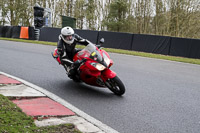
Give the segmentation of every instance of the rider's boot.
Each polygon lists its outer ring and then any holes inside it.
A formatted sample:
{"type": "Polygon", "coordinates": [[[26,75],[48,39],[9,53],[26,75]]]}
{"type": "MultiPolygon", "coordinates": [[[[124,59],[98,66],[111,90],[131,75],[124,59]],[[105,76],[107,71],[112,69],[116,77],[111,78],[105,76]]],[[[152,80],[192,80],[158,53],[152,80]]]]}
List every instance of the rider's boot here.
{"type": "Polygon", "coordinates": [[[80,65],[79,61],[74,62],[73,64],[70,64],[72,65],[68,67],[68,77],[72,79],[75,77],[76,71],[80,65]]]}
{"type": "Polygon", "coordinates": [[[76,71],[82,63],[86,61],[86,59],[84,59],[80,61],[80,60],[75,61],[71,66],[68,74],[69,78],[74,78],[75,74],[76,76],[76,71]]]}

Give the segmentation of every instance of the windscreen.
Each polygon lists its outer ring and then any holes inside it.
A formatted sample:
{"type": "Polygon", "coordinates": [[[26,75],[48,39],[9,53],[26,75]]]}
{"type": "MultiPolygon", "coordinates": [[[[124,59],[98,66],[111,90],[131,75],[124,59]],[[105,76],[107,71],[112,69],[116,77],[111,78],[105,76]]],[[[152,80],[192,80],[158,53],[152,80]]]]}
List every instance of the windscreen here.
{"type": "Polygon", "coordinates": [[[87,57],[92,59],[98,62],[102,62],[103,59],[101,55],[98,50],[97,50],[95,45],[90,43],[91,44],[89,44],[82,50],[78,53],[78,56],[84,58],[82,57],[87,57]]]}

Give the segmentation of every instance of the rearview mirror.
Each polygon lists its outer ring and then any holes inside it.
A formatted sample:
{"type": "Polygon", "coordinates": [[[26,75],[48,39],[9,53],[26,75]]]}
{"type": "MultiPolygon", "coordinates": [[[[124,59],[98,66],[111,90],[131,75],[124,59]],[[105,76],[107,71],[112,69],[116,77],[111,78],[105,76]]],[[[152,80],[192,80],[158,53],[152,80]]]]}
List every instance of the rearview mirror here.
{"type": "Polygon", "coordinates": [[[101,38],[100,40],[100,44],[103,44],[104,42],[104,38],[101,38]]]}

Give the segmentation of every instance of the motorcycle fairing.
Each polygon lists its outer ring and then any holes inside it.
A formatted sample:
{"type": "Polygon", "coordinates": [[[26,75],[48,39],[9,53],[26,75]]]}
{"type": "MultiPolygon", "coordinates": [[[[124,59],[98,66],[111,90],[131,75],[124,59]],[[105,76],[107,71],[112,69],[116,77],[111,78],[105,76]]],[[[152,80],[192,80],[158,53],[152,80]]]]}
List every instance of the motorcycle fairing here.
{"type": "Polygon", "coordinates": [[[108,79],[114,78],[116,75],[116,73],[109,69],[105,69],[103,72],[102,70],[101,77],[104,82],[108,79]]]}

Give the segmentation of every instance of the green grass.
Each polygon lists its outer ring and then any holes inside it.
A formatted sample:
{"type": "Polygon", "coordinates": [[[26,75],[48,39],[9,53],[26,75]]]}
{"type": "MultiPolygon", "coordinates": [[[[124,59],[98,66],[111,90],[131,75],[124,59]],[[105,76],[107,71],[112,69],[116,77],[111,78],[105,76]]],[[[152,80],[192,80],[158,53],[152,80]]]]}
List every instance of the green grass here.
{"type": "Polygon", "coordinates": [[[0,133],[58,133],[62,132],[69,133],[80,133],[79,131],[75,129],[74,125],[70,124],[65,124],[56,126],[40,127],[36,127],[36,125],[35,125],[32,117],[28,116],[24,113],[23,114],[22,110],[13,103],[6,97],[0,94],[0,133]]]}
{"type": "Polygon", "coordinates": [[[56,46],[58,44],[54,42],[52,42],[40,41],[32,40],[18,39],[10,38],[6,38],[0,37],[0,40],[5,40],[9,41],[22,42],[30,43],[41,44],[48,45],[52,45],[56,46]]]}
{"type": "Polygon", "coordinates": [[[113,49],[105,48],[106,51],[111,52],[123,54],[138,56],[146,57],[151,58],[161,59],[173,61],[182,62],[187,63],[196,64],[200,65],[200,59],[185,58],[183,57],[170,56],[166,55],[156,54],[141,52],[134,51],[124,50],[113,49]]]}
{"type": "MultiPolygon", "coordinates": [[[[126,50],[117,49],[109,48],[103,48],[108,52],[117,53],[130,55],[146,57],[150,58],[154,58],[167,60],[180,62],[196,64],[200,65],[200,59],[196,59],[180,57],[164,55],[159,54],[155,54],[149,53],[141,52],[126,50]]],[[[37,41],[33,40],[14,39],[12,38],[0,38],[0,40],[16,41],[19,42],[34,43],[38,44],[51,45],[55,46],[58,44],[54,42],[37,41]]],[[[77,44],[77,48],[84,48],[84,46],[78,45],[77,44]]]]}

